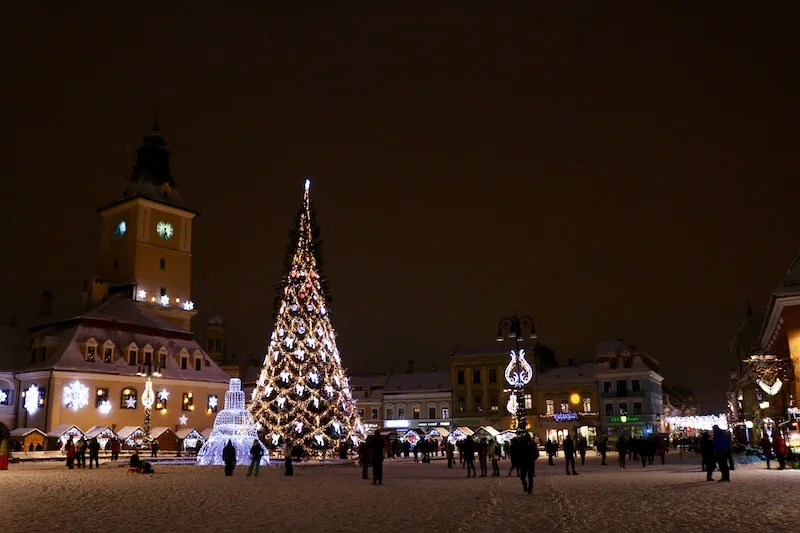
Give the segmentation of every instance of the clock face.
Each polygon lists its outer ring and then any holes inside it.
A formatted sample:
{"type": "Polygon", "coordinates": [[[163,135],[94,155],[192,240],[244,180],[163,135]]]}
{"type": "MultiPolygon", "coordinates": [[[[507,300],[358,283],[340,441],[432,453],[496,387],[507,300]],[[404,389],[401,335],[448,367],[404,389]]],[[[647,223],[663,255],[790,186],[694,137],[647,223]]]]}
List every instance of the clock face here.
{"type": "Polygon", "coordinates": [[[162,221],[157,224],[157,233],[161,238],[166,240],[170,239],[173,235],[174,231],[173,232],[173,227],[170,223],[165,221],[162,221]]]}
{"type": "Polygon", "coordinates": [[[114,237],[117,238],[121,238],[126,233],[127,229],[127,225],[125,221],[120,221],[116,227],[114,231],[114,237]]]}

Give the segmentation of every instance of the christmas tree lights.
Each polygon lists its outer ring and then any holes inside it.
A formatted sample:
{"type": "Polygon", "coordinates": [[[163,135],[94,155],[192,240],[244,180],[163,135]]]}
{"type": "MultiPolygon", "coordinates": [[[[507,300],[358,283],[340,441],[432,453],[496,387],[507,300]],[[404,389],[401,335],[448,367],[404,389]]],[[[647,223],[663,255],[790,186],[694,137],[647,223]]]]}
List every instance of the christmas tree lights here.
{"type": "Polygon", "coordinates": [[[310,200],[310,180],[305,182],[304,200],[297,222],[297,228],[293,231],[287,263],[287,273],[280,286],[276,300],[276,318],[261,373],[253,393],[250,409],[272,447],[279,448],[288,440],[302,445],[309,454],[316,456],[330,455],[337,446],[361,434],[362,430],[349,387],[348,379],[342,366],[328,307],[329,298],[319,252],[320,243],[310,200]]]}
{"type": "Polygon", "coordinates": [[[218,413],[209,439],[203,445],[197,455],[197,462],[201,465],[224,465],[222,457],[224,447],[231,441],[236,450],[237,464],[249,464],[251,460],[250,451],[254,441],[258,441],[264,452],[260,464],[265,466],[269,464],[268,454],[264,445],[260,443],[251,413],[245,409],[245,394],[241,389],[241,379],[232,378],[225,396],[225,408],[218,413]]]}

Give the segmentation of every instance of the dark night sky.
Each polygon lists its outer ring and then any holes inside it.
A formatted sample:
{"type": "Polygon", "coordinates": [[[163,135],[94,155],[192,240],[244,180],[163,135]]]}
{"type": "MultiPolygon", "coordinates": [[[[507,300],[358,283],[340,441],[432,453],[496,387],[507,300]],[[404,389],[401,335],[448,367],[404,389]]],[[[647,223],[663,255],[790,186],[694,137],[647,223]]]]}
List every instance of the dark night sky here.
{"type": "Polygon", "coordinates": [[[666,378],[694,389],[705,407],[721,408],[729,363],[727,344],[739,325],[748,299],[760,309],[800,248],[796,224],[798,120],[798,8],[733,2],[703,7],[589,4],[571,11],[498,13],[425,8],[424,15],[225,9],[104,4],[104,11],[18,1],[4,3],[3,56],[0,219],[4,227],[0,273],[7,282],[0,313],[31,317],[42,289],[53,289],[60,310],[76,304],[83,280],[94,273],[99,231],[98,206],[117,197],[156,106],[173,155],[173,173],[184,198],[204,215],[195,222],[193,298],[200,310],[194,329],[218,312],[227,322],[233,352],[261,354],[271,329],[271,302],[305,175],[312,178],[342,354],[352,372],[402,368],[407,358],[444,367],[452,348],[490,345],[499,318],[515,311],[535,316],[541,341],[552,346],[561,358],[591,359],[597,341],[621,337],[659,358],[666,378]]]}

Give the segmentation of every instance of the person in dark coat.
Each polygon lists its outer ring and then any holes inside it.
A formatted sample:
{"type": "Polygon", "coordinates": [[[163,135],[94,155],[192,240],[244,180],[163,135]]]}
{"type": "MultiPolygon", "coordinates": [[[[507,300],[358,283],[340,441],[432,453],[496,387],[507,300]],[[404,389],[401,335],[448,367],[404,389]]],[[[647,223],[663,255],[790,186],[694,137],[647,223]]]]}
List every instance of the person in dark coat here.
{"type": "Polygon", "coordinates": [[[260,443],[258,439],[254,439],[253,444],[250,450],[251,462],[250,466],[248,470],[247,476],[255,475],[257,477],[259,474],[260,466],[260,462],[263,456],[263,450],[260,443]]]}
{"type": "Polygon", "coordinates": [[[628,441],[625,435],[621,435],[618,440],[616,444],[616,449],[618,453],[618,463],[622,468],[626,468],[626,457],[627,451],[628,441]]]}
{"type": "Polygon", "coordinates": [[[535,462],[539,455],[538,445],[526,434],[523,438],[519,451],[519,474],[523,487],[523,491],[528,494],[532,494],[533,486],[533,480],[535,469],[535,462]]]}
{"type": "Polygon", "coordinates": [[[779,431],[776,431],[773,435],[773,446],[776,458],[778,462],[779,466],[778,470],[785,470],[785,452],[786,450],[785,441],[779,431]]]}
{"type": "Polygon", "coordinates": [[[370,451],[371,453],[371,461],[373,469],[373,478],[372,485],[382,485],[382,478],[384,454],[384,441],[380,434],[380,430],[376,429],[373,436],[372,446],[370,451]]]}
{"type": "Polygon", "coordinates": [[[766,460],[767,469],[771,469],[770,463],[772,456],[772,444],[769,439],[765,432],[759,443],[766,460]]]}
{"type": "Polygon", "coordinates": [[[566,471],[567,475],[578,475],[575,469],[575,449],[574,442],[568,433],[565,437],[563,444],[563,448],[565,456],[565,463],[566,471]],[[572,470],[570,473],[570,465],[572,470]]]}
{"type": "Polygon", "coordinates": [[[587,439],[582,436],[577,438],[577,450],[581,460],[581,464],[585,466],[585,458],[588,445],[587,439]]]}
{"type": "Polygon", "coordinates": [[[360,443],[358,447],[359,464],[361,465],[362,469],[362,479],[367,480],[368,478],[368,471],[371,461],[370,453],[371,453],[372,438],[370,435],[366,440],[360,443]]]}
{"type": "Polygon", "coordinates": [[[721,482],[730,482],[730,473],[728,459],[728,452],[730,445],[730,440],[726,432],[721,429],[717,425],[713,425],[713,440],[715,456],[722,475],[721,482]]]}
{"type": "Polygon", "coordinates": [[[92,438],[88,444],[89,454],[89,469],[92,469],[93,462],[96,467],[99,468],[99,455],[100,445],[97,438],[92,438]]]}
{"type": "Polygon", "coordinates": [[[597,445],[597,449],[601,456],[602,461],[601,464],[603,466],[607,465],[606,460],[608,445],[607,437],[603,436],[599,441],[597,445]]]}
{"type": "Polygon", "coordinates": [[[474,441],[470,435],[464,441],[462,448],[463,450],[464,461],[466,466],[467,472],[467,477],[470,477],[470,469],[472,472],[472,477],[476,477],[475,467],[474,463],[476,446],[474,441]]]}
{"type": "Polygon", "coordinates": [[[292,457],[295,451],[291,441],[287,440],[284,447],[284,456],[285,476],[293,476],[293,468],[292,457]]]}
{"type": "Polygon", "coordinates": [[[226,476],[232,476],[234,470],[236,465],[236,450],[230,439],[223,449],[222,457],[225,466],[224,468],[226,476]]]}
{"type": "Polygon", "coordinates": [[[509,449],[508,455],[510,459],[511,466],[508,473],[508,478],[516,470],[518,475],[520,473],[519,468],[519,461],[521,460],[522,452],[522,444],[518,437],[514,437],[511,441],[509,449]]]}
{"type": "Polygon", "coordinates": [[[699,443],[700,452],[702,457],[703,465],[707,474],[707,481],[712,481],[712,475],[715,469],[714,450],[714,445],[708,433],[709,432],[704,432],[701,436],[699,443]]]}

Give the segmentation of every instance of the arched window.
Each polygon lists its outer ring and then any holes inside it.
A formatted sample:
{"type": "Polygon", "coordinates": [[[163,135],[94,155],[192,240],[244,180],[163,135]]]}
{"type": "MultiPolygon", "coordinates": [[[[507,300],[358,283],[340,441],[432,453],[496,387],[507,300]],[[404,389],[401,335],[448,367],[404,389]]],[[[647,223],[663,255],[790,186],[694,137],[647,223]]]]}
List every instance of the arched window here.
{"type": "Polygon", "coordinates": [[[159,369],[163,369],[167,368],[167,364],[168,352],[166,346],[162,346],[158,351],[158,365],[159,369]]]}
{"type": "Polygon", "coordinates": [[[138,405],[138,395],[137,390],[133,387],[124,387],[121,392],[121,402],[120,409],[136,409],[138,405]]]}
{"type": "Polygon", "coordinates": [[[138,346],[135,342],[131,342],[126,349],[127,353],[128,365],[134,366],[138,364],[138,350],[139,352],[138,346]]]}
{"type": "Polygon", "coordinates": [[[96,358],[98,344],[94,338],[90,338],[85,342],[84,351],[84,357],[87,362],[94,362],[96,358]]]}

